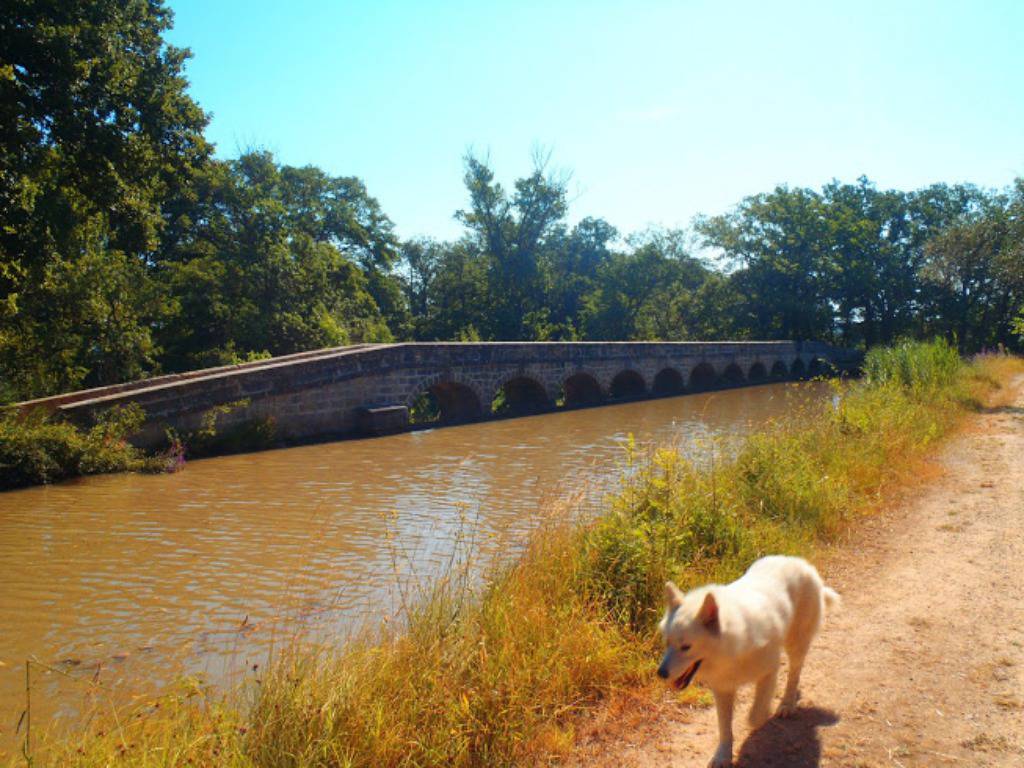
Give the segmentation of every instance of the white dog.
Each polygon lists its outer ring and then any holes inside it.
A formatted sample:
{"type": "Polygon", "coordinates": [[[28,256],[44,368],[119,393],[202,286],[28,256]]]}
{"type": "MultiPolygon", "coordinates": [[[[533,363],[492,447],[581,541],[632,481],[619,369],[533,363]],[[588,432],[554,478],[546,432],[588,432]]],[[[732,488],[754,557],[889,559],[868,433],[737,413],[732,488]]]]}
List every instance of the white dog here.
{"type": "Polygon", "coordinates": [[[657,674],[682,690],[695,678],[711,688],[716,701],[720,742],[710,764],[711,768],[724,768],[732,764],[732,720],[735,695],[741,684],[756,683],[756,690],[748,720],[755,729],[768,720],[783,648],[789,659],[788,679],[777,715],[788,716],[795,711],[800,673],[810,645],[820,625],[826,604],[831,607],[839,603],[839,594],[825,585],[814,567],[799,557],[770,556],[755,561],[741,578],[729,584],[703,586],[684,595],[671,581],[666,586],[667,611],[660,627],[668,646],[657,674]]]}

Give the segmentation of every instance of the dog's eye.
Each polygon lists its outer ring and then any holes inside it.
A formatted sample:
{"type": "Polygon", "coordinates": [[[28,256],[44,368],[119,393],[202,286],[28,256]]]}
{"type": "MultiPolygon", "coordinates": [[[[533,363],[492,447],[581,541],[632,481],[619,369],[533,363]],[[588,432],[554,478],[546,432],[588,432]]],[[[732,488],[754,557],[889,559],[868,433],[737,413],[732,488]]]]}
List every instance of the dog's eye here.
{"type": "Polygon", "coordinates": [[[685,652],[689,650],[692,646],[689,644],[681,644],[679,648],[680,652],[685,652]]]}

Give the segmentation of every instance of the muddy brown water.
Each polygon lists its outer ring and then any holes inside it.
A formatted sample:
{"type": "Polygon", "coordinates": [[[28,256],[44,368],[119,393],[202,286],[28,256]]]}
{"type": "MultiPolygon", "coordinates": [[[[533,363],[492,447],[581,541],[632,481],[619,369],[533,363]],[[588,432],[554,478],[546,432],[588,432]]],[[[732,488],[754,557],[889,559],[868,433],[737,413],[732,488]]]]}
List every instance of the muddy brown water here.
{"type": "Polygon", "coordinates": [[[229,684],[299,633],[334,638],[391,614],[402,597],[447,564],[456,542],[471,538],[482,557],[514,552],[546,507],[575,496],[574,510],[595,511],[621,478],[630,434],[639,447],[672,442],[699,457],[718,439],[730,440],[769,420],[827,396],[827,385],[769,385],[414,432],[383,438],[323,444],[191,462],[184,471],[171,475],[111,475],[0,494],[0,757],[17,743],[16,727],[25,705],[25,661],[31,659],[33,724],[69,722],[108,697],[120,702],[135,694],[149,694],[187,674],[218,684],[229,684]]]}

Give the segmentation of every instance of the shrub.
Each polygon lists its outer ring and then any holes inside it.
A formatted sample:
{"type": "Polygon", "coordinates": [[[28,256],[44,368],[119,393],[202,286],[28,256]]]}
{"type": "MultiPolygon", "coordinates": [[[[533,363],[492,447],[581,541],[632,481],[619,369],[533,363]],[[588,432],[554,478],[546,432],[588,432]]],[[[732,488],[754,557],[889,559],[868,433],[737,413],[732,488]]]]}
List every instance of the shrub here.
{"type": "Polygon", "coordinates": [[[890,347],[877,347],[868,351],[863,366],[865,377],[870,384],[877,385],[895,384],[919,397],[926,397],[952,385],[962,371],[963,364],[955,348],[943,339],[936,339],[930,342],[904,341],[890,347]]]}
{"type": "Polygon", "coordinates": [[[197,429],[180,436],[170,431],[168,436],[172,445],[179,445],[184,453],[193,458],[267,449],[275,443],[277,436],[276,423],[272,417],[256,418],[249,418],[224,425],[219,423],[221,418],[248,407],[252,401],[246,398],[212,407],[202,414],[200,425],[197,429]]]}
{"type": "Polygon", "coordinates": [[[75,476],[120,471],[161,471],[167,462],[159,458],[149,457],[127,442],[127,437],[141,426],[145,415],[136,404],[124,407],[114,407],[101,414],[93,427],[84,430],[51,414],[37,410],[24,414],[8,413],[0,417],[0,489],[9,489],[33,484],[48,483],[75,476]]]}

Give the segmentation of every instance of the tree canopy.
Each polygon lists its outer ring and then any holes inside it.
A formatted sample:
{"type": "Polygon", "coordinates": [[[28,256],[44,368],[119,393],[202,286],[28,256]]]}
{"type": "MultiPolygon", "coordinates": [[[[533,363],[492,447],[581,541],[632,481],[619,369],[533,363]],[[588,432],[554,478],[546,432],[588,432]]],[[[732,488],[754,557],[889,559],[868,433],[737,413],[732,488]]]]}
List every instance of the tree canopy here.
{"type": "Polygon", "coordinates": [[[470,153],[464,158],[465,208],[454,213],[463,233],[449,243],[420,238],[400,242],[392,222],[360,179],[282,164],[261,149],[218,160],[203,135],[208,117],[189,95],[184,67],[190,53],[165,42],[173,17],[161,0],[8,0],[0,15],[0,402],[216,364],[359,341],[417,340],[813,338],[866,347],[904,336],[946,336],[968,351],[1001,344],[1018,346],[1024,333],[1024,179],[1002,191],[945,183],[908,191],[878,189],[868,178],[826,184],[821,190],[783,186],[747,197],[724,214],[698,217],[690,230],[655,229],[624,235],[603,218],[570,219],[569,176],[537,152],[530,172],[505,187],[486,158],[470,153]]]}
{"type": "Polygon", "coordinates": [[[210,149],[202,134],[208,118],[188,95],[182,69],[189,52],[166,44],[163,37],[172,20],[160,3],[141,0],[69,0],[65,2],[10,0],[0,14],[0,313],[0,360],[7,389],[27,395],[142,375],[158,364],[152,321],[164,309],[151,273],[152,261],[169,220],[182,209],[173,202],[189,196],[194,177],[208,164],[210,149]]]}

